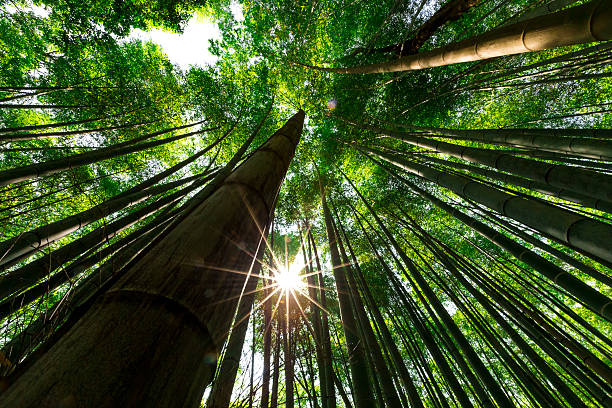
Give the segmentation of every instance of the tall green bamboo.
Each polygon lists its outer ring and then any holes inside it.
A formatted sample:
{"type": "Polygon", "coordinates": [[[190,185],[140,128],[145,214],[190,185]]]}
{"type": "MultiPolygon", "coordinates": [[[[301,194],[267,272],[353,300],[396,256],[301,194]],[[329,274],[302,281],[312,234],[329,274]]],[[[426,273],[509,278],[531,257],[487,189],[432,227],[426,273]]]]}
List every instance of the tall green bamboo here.
{"type": "Polygon", "coordinates": [[[561,287],[580,299],[594,311],[612,322],[612,303],[609,298],[600,293],[572,275],[540,256],[502,234],[445,203],[388,168],[384,168],[415,192],[450,214],[492,242],[498,245],[548,278],[561,287]]]}
{"type": "Polygon", "coordinates": [[[0,404],[7,406],[37,407],[41,405],[56,405],[63,401],[73,401],[78,405],[109,407],[137,405],[155,407],[185,406],[194,407],[199,406],[204,388],[212,379],[218,353],[231,323],[226,317],[227,310],[234,310],[245,279],[243,275],[222,271],[233,270],[250,272],[263,240],[262,233],[269,224],[273,205],[277,192],[299,140],[305,114],[300,110],[258,150],[229,176],[213,194],[192,209],[186,217],[132,265],[122,278],[117,281],[62,339],[20,376],[0,398],[0,404]]]}
{"type": "Polygon", "coordinates": [[[350,370],[353,386],[353,398],[356,408],[370,408],[375,405],[375,401],[373,397],[373,392],[372,385],[368,376],[368,367],[365,355],[364,346],[359,340],[356,320],[349,295],[349,289],[345,269],[341,260],[337,244],[338,240],[334,232],[333,223],[330,211],[327,205],[324,190],[321,183],[320,188],[323,212],[329,244],[331,258],[334,276],[336,281],[336,288],[339,301],[342,326],[344,331],[349,357],[350,370]]]}

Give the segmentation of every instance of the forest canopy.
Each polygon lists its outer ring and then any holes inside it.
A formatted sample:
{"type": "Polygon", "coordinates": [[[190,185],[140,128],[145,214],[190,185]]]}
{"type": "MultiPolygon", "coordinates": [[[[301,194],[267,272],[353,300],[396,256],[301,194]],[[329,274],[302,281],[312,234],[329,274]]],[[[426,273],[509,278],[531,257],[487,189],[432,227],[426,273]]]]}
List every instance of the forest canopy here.
{"type": "Polygon", "coordinates": [[[0,12],[0,406],[173,406],[290,408],[527,407],[612,407],[612,2],[608,0],[299,0],[232,1],[222,0],[4,0],[0,12]],[[217,25],[220,33],[206,45],[215,62],[178,66],[161,45],[133,34],[157,31],[179,35],[195,20],[217,25]]]}

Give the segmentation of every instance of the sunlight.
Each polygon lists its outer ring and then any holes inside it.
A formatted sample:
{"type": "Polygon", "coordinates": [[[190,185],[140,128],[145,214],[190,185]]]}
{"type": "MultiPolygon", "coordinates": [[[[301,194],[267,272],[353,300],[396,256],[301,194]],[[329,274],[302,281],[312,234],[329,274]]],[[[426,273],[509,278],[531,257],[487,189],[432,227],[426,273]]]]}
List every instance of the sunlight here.
{"type": "Polygon", "coordinates": [[[306,286],[306,285],[300,273],[304,267],[304,262],[297,259],[287,267],[283,267],[278,270],[275,277],[276,284],[284,291],[298,291],[306,286]]]}

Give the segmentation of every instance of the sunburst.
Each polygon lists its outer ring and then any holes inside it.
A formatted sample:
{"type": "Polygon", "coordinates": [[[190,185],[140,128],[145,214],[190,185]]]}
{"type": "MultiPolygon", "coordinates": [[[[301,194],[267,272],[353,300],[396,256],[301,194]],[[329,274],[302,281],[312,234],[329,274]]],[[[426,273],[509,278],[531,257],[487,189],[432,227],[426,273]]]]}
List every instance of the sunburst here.
{"type": "Polygon", "coordinates": [[[283,292],[289,292],[296,291],[301,292],[307,285],[304,279],[306,277],[301,273],[305,267],[304,262],[301,262],[296,259],[296,260],[287,266],[282,266],[273,271],[273,284],[280,288],[283,292]]]}

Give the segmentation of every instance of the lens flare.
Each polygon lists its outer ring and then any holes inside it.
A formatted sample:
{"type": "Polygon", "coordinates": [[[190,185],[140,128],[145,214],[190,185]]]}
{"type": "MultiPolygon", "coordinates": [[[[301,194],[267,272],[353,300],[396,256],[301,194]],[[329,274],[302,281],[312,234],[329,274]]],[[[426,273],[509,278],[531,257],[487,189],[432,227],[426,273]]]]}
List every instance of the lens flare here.
{"type": "Polygon", "coordinates": [[[282,289],[286,291],[297,291],[303,288],[305,285],[303,278],[300,274],[301,270],[305,267],[303,262],[295,261],[287,267],[280,268],[276,273],[275,280],[277,285],[282,289]]]}

